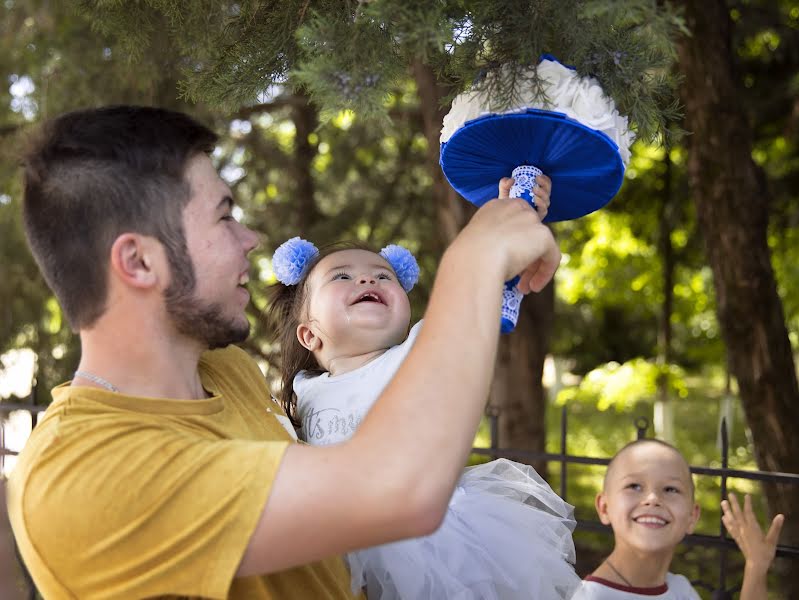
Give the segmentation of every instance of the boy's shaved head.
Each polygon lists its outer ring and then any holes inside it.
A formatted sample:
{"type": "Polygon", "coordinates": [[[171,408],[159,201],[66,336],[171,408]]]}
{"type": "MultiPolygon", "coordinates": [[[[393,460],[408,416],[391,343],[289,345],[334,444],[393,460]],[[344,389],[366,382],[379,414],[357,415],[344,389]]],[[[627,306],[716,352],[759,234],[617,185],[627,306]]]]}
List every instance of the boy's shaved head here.
{"type": "Polygon", "coordinates": [[[684,464],[688,482],[690,486],[690,494],[693,499],[694,493],[694,483],[690,471],[690,466],[681,453],[672,445],[664,441],[651,438],[644,438],[628,443],[617,452],[612,458],[607,467],[603,482],[603,490],[607,490],[607,485],[611,478],[611,475],[619,461],[619,457],[634,449],[646,444],[655,444],[672,451],[680,460],[684,464]]]}

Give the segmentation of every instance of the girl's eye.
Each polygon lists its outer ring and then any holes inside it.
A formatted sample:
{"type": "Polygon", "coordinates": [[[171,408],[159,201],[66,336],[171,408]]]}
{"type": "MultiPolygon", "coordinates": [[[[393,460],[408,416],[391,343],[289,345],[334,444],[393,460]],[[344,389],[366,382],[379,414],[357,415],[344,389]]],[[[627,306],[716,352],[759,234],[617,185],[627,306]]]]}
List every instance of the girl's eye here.
{"type": "Polygon", "coordinates": [[[350,275],[345,272],[338,272],[333,275],[332,280],[345,280],[350,279],[350,275]]]}
{"type": "Polygon", "coordinates": [[[386,273],[382,273],[377,276],[378,279],[390,280],[392,279],[390,275],[386,273]]]}
{"type": "Polygon", "coordinates": [[[627,489],[631,489],[635,491],[639,491],[641,489],[641,485],[637,483],[631,483],[626,486],[627,489]]]}
{"type": "Polygon", "coordinates": [[[671,493],[680,493],[680,490],[677,488],[673,486],[668,486],[664,488],[666,492],[671,493]]]}

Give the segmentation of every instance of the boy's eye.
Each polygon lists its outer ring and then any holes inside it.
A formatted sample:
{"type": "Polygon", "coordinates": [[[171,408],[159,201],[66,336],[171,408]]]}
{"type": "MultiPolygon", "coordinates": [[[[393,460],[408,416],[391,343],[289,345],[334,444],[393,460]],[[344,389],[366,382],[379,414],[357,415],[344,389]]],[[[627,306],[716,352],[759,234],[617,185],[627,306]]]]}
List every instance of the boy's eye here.
{"type": "Polygon", "coordinates": [[[629,483],[626,487],[627,489],[631,489],[635,491],[639,491],[641,489],[641,485],[637,483],[629,483]]]}
{"type": "Polygon", "coordinates": [[[664,488],[666,492],[671,493],[680,493],[680,489],[673,486],[667,486],[664,488]]]}
{"type": "Polygon", "coordinates": [[[235,217],[231,214],[227,214],[227,215],[222,216],[221,220],[226,221],[236,221],[235,217]]]}
{"type": "Polygon", "coordinates": [[[332,276],[332,280],[346,280],[351,278],[350,275],[345,272],[337,272],[332,276]]]}
{"type": "Polygon", "coordinates": [[[390,280],[393,278],[387,273],[379,273],[377,277],[379,279],[390,280]]]}

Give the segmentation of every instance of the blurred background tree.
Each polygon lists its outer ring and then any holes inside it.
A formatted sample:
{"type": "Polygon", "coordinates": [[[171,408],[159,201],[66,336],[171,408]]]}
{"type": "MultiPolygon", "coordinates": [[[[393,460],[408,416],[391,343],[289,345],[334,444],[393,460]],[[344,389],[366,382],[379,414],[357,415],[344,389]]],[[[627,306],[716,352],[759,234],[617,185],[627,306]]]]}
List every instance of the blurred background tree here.
{"type": "MultiPolygon", "coordinates": [[[[253,334],[246,345],[273,379],[275,347],[263,320],[265,286],[273,282],[269,258],[276,245],[297,234],[321,243],[354,236],[380,246],[394,241],[408,245],[420,260],[424,277],[412,295],[415,317],[421,316],[441,252],[471,214],[470,206],[448,186],[438,165],[438,134],[451,97],[501,65],[527,66],[546,50],[600,80],[626,114],[634,115],[640,134],[621,192],[606,208],[582,219],[552,226],[565,254],[555,285],[526,300],[517,332],[502,339],[490,405],[499,414],[501,446],[535,450],[547,449],[547,428],[559,415],[547,405],[567,403],[573,417],[569,450],[604,457],[633,436],[630,415],[646,414],[655,420],[658,435],[674,440],[696,464],[713,464],[719,416],[746,423],[732,430],[733,465],[797,473],[799,408],[794,361],[799,336],[797,159],[799,1],[763,0],[689,3],[677,14],[648,1],[500,2],[334,2],[300,0],[275,3],[148,0],[142,2],[86,1],[71,5],[40,0],[4,0],[0,10],[0,140],[0,342],[0,355],[9,363],[14,351],[34,352],[33,401],[46,404],[51,386],[70,377],[80,349],[27,251],[20,225],[20,185],[15,160],[28,129],[42,120],[73,108],[122,102],[160,105],[187,111],[223,134],[213,158],[236,194],[243,220],[263,234],[262,245],[254,254],[259,278],[251,284],[253,334]],[[678,119],[670,90],[676,74],[683,77],[684,121],[678,119]],[[666,132],[683,128],[690,134],[680,140],[666,132]]],[[[570,496],[582,518],[591,518],[597,471],[574,478],[570,496]]],[[[769,508],[786,512],[789,526],[797,524],[798,490],[768,490],[769,508]]],[[[718,508],[708,493],[703,524],[711,532],[717,528],[718,508]]],[[[497,102],[511,102],[515,89],[496,89],[497,102]]],[[[799,591],[786,587],[786,597],[799,597],[799,591]]],[[[784,538],[797,543],[796,528],[784,538]]]]}

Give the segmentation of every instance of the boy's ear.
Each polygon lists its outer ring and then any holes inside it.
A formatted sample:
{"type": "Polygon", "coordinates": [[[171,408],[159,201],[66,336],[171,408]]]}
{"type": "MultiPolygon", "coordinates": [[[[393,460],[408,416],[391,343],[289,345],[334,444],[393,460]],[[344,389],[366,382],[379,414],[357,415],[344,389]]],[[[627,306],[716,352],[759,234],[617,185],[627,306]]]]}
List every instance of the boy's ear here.
{"type": "Polygon", "coordinates": [[[306,323],[300,323],[297,327],[296,333],[298,341],[304,348],[313,353],[321,348],[321,340],[315,333],[310,325],[306,323]]]}
{"type": "Polygon", "coordinates": [[[603,492],[601,492],[596,495],[595,500],[595,508],[601,522],[606,525],[610,525],[610,519],[608,515],[607,502],[603,492]]]}
{"type": "Polygon", "coordinates": [[[692,511],[691,519],[688,527],[687,534],[691,534],[693,533],[700,516],[701,511],[698,503],[694,503],[692,511]]]}
{"type": "Polygon", "coordinates": [[[127,285],[140,288],[152,287],[158,280],[157,262],[161,253],[156,239],[133,233],[124,233],[116,238],[111,248],[110,257],[110,270],[127,285]]]}

